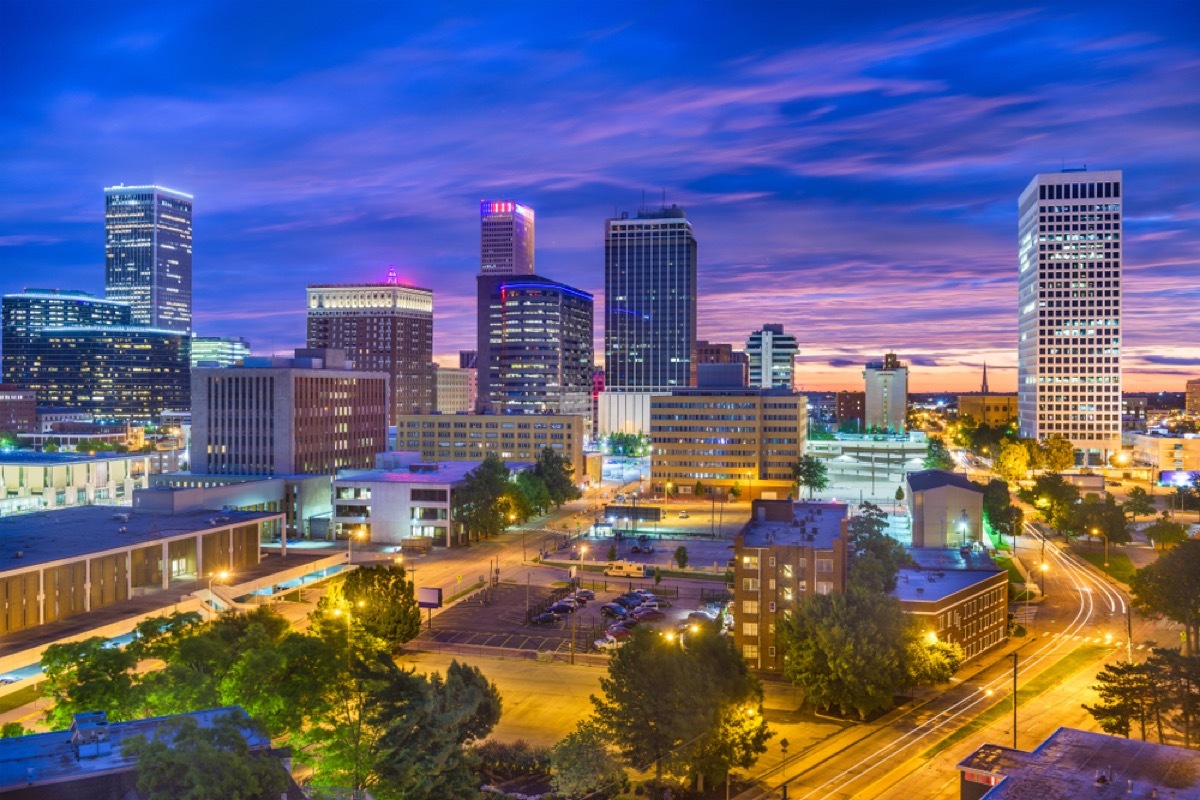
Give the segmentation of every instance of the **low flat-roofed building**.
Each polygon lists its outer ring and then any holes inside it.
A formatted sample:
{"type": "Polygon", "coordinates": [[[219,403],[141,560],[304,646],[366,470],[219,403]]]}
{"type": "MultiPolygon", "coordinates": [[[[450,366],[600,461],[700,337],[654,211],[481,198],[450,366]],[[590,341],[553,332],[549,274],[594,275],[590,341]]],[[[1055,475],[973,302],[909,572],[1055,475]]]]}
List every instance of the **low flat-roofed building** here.
{"type": "Polygon", "coordinates": [[[85,423],[95,421],[92,412],[72,407],[60,406],[37,406],[36,411],[36,431],[51,431],[55,425],[63,423],[75,423],[80,422],[85,423]]]}
{"type": "Polygon", "coordinates": [[[983,488],[969,479],[966,475],[943,470],[929,469],[909,473],[906,478],[906,494],[914,548],[929,547],[939,548],[969,545],[982,539],[982,514],[983,488]]]}
{"type": "MultiPolygon", "coordinates": [[[[820,459],[826,465],[828,477],[832,485],[844,482],[869,480],[880,486],[896,486],[903,481],[907,472],[922,469],[927,451],[927,436],[921,431],[911,431],[904,435],[866,435],[837,433],[832,440],[808,439],[804,453],[820,459]]],[[[893,494],[894,488],[886,493],[893,494]]]]}
{"type": "Polygon", "coordinates": [[[174,513],[201,509],[230,508],[245,511],[267,511],[284,513],[286,534],[289,540],[329,537],[328,520],[331,509],[331,477],[327,475],[254,476],[196,475],[185,472],[172,472],[150,476],[150,487],[134,491],[133,506],[141,510],[174,513]]]}
{"type": "Polygon", "coordinates": [[[7,600],[0,618],[0,634],[22,630],[125,601],[132,597],[171,589],[172,583],[193,583],[212,573],[259,563],[261,543],[282,525],[283,513],[199,510],[170,514],[139,510],[129,507],[77,507],[3,518],[0,522],[0,594],[7,600]]]}
{"type": "Polygon", "coordinates": [[[1152,469],[1157,477],[1159,473],[1166,471],[1200,471],[1200,435],[1190,434],[1171,436],[1141,433],[1125,434],[1124,442],[1132,447],[1132,462],[1134,467],[1146,467],[1152,469]]]}
{"type": "MultiPolygon", "coordinates": [[[[443,462],[423,462],[419,453],[398,452],[381,454],[377,459],[378,469],[343,473],[334,482],[335,501],[333,516],[334,529],[339,538],[362,535],[366,541],[377,544],[405,545],[425,549],[432,544],[451,546],[467,543],[475,534],[462,530],[453,517],[453,491],[465,483],[466,475],[480,465],[481,461],[443,462]]],[[[513,473],[529,469],[533,464],[506,462],[513,473]]]]}
{"type": "Polygon", "coordinates": [[[957,399],[959,420],[968,416],[977,424],[998,427],[1013,423],[1015,428],[1017,417],[1017,394],[983,394],[959,395],[957,399]]]}
{"type": "MultiPolygon", "coordinates": [[[[230,714],[243,719],[246,715],[240,707],[233,706],[183,714],[110,723],[104,712],[77,713],[69,730],[0,739],[0,793],[13,800],[141,800],[145,795],[137,791],[138,761],[122,753],[126,742],[137,735],[153,741],[161,727],[183,717],[191,717],[202,728],[212,727],[220,716],[230,714]]],[[[288,751],[274,749],[270,738],[250,728],[241,728],[249,753],[275,760],[280,773],[288,773],[288,751]]],[[[282,800],[301,800],[305,796],[289,776],[282,800]]]]}
{"type": "Polygon", "coordinates": [[[42,453],[26,451],[0,452],[0,516],[86,505],[124,505],[130,502],[134,490],[147,486],[147,478],[153,471],[153,459],[149,453],[42,453]]]}
{"type": "Polygon", "coordinates": [[[985,744],[959,763],[961,800],[1081,800],[1088,798],[1099,800],[1200,800],[1200,751],[1069,728],[1061,727],[1030,752],[994,744],[985,744]]]}
{"type": "Polygon", "coordinates": [[[893,596],[899,600],[903,611],[925,623],[926,631],[936,635],[939,640],[953,642],[962,647],[965,659],[970,660],[1003,644],[1007,639],[1008,573],[995,565],[984,550],[976,548],[914,548],[908,550],[914,564],[901,569],[893,596]]]}
{"type": "Polygon", "coordinates": [[[783,668],[783,647],[777,637],[782,621],[806,595],[840,593],[845,590],[847,578],[848,506],[842,503],[794,502],[787,500],[755,500],[752,504],[752,516],[734,540],[734,644],[752,670],[780,675],[783,668]]]}
{"type": "Polygon", "coordinates": [[[19,433],[33,431],[36,426],[36,393],[12,384],[0,384],[0,432],[19,433]]]}
{"type": "Polygon", "coordinates": [[[506,462],[535,462],[543,448],[549,447],[557,454],[566,458],[576,483],[582,483],[586,478],[583,450],[584,438],[591,432],[582,415],[534,414],[418,414],[398,416],[396,420],[397,435],[396,450],[417,452],[428,462],[481,461],[489,453],[494,453],[506,462]]]}

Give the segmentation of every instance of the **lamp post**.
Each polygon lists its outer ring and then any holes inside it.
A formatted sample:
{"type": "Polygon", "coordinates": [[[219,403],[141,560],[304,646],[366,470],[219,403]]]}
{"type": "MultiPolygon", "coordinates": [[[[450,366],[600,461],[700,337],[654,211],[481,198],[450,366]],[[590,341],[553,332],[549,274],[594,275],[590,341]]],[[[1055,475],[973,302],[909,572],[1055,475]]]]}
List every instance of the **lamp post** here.
{"type": "Polygon", "coordinates": [[[1047,563],[1042,560],[1040,568],[1040,576],[1041,580],[1040,583],[1041,593],[1044,600],[1045,595],[1045,591],[1044,587],[1045,577],[1048,567],[1047,563]]]}
{"type": "Polygon", "coordinates": [[[231,574],[227,571],[224,570],[216,573],[210,573],[208,583],[208,588],[209,602],[215,610],[215,604],[213,600],[212,586],[215,579],[219,581],[224,581],[228,579],[231,574]]]}
{"type": "MultiPolygon", "coordinates": [[[[1104,567],[1108,569],[1109,565],[1108,537],[1105,533],[1104,538],[1105,551],[1104,556],[1104,567]]],[[[1101,534],[1097,528],[1093,527],[1091,531],[1093,538],[1101,534]]]]}
{"type": "Polygon", "coordinates": [[[353,564],[352,553],[352,544],[354,539],[364,537],[365,533],[362,528],[362,526],[359,526],[358,530],[352,531],[348,536],[347,564],[353,564]]]}

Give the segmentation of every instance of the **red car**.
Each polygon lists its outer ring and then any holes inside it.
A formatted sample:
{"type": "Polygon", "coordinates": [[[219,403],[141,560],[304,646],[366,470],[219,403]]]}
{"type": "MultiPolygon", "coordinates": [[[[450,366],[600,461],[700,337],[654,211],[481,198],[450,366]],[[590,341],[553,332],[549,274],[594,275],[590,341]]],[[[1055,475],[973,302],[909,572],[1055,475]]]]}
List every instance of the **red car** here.
{"type": "Polygon", "coordinates": [[[656,609],[645,609],[634,612],[633,617],[640,621],[648,622],[659,621],[665,619],[665,613],[656,609]]]}

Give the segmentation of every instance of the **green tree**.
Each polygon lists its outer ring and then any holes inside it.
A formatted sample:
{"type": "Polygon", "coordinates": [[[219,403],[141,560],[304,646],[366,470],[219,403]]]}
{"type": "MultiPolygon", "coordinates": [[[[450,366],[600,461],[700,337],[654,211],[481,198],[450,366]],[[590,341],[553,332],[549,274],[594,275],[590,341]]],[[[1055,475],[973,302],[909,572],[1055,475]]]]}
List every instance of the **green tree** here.
{"type": "Polygon", "coordinates": [[[1068,439],[1055,435],[1045,439],[1043,443],[1043,458],[1044,468],[1051,472],[1060,473],[1072,469],[1076,463],[1076,452],[1074,447],[1068,439]]]}
{"type": "Polygon", "coordinates": [[[688,564],[689,558],[688,549],[684,546],[678,546],[674,552],[673,557],[676,563],[681,570],[686,568],[688,564]]]}
{"type": "Polygon", "coordinates": [[[1007,442],[1002,445],[994,462],[995,472],[1005,481],[1009,483],[1015,483],[1025,478],[1030,468],[1030,463],[1028,449],[1020,444],[1013,442],[1007,442]]]}
{"type": "Polygon", "coordinates": [[[649,442],[648,437],[640,433],[610,433],[607,438],[607,446],[611,455],[622,457],[641,457],[647,455],[649,442]]]}
{"type": "Polygon", "coordinates": [[[56,442],[51,441],[46,443],[42,448],[43,452],[51,453],[55,453],[59,451],[60,447],[56,442]]]}
{"type": "Polygon", "coordinates": [[[741,498],[743,491],[739,483],[735,482],[729,489],[729,497],[736,502],[741,498]]]}
{"type": "Polygon", "coordinates": [[[179,717],[162,722],[152,741],[139,734],[122,742],[122,755],[137,760],[137,789],[150,800],[253,800],[280,796],[288,786],[289,780],[283,765],[270,754],[251,752],[246,736],[258,734],[252,721],[243,715],[230,713],[218,716],[211,726],[201,726],[194,717],[179,717]]]}
{"type": "Polygon", "coordinates": [[[565,798],[584,798],[621,784],[625,781],[625,773],[619,761],[609,749],[609,742],[594,722],[588,720],[582,722],[554,747],[552,755],[553,778],[552,783],[555,793],[565,798]]]}
{"type": "Polygon", "coordinates": [[[910,562],[910,558],[901,544],[886,533],[888,526],[886,513],[873,503],[867,502],[861,506],[860,512],[848,522],[850,541],[854,548],[854,554],[849,566],[852,583],[873,592],[889,592],[895,589],[900,567],[910,562]]]}
{"type": "Polygon", "coordinates": [[[414,583],[409,577],[404,567],[388,565],[356,569],[349,572],[341,586],[325,595],[344,604],[347,611],[353,613],[356,622],[361,625],[365,633],[391,644],[403,643],[413,639],[420,631],[420,610],[416,603],[414,583]]]}
{"type": "Polygon", "coordinates": [[[698,480],[693,488],[693,492],[694,496],[699,497],[703,497],[706,492],[706,488],[702,482],[698,480]]]}
{"type": "Polygon", "coordinates": [[[0,728],[0,739],[15,738],[31,733],[19,722],[14,721],[5,723],[0,728]]]}
{"type": "Polygon", "coordinates": [[[618,550],[615,543],[609,546],[607,553],[607,561],[613,561],[617,560],[618,550]]]}
{"type": "Polygon", "coordinates": [[[988,524],[1001,538],[1002,543],[1004,535],[1015,539],[1020,532],[1024,517],[1022,510],[1012,503],[1008,484],[1001,480],[991,480],[985,488],[983,500],[983,513],[988,524]]]}
{"type": "MultiPolygon", "coordinates": [[[[535,472],[526,470],[517,475],[516,483],[524,497],[529,508],[534,513],[544,513],[552,504],[552,500],[544,480],[535,472]]],[[[524,518],[528,518],[532,514],[527,514],[524,518]]]]}
{"type": "Polygon", "coordinates": [[[964,660],[964,652],[958,644],[940,640],[933,636],[914,618],[910,618],[903,640],[905,669],[907,681],[910,686],[932,685],[949,682],[964,660]]]}
{"type": "Polygon", "coordinates": [[[821,491],[828,487],[829,483],[827,465],[820,459],[811,455],[803,455],[791,466],[793,479],[799,487],[807,487],[810,500],[815,491],[821,491]]]}
{"type": "Polygon", "coordinates": [[[1150,515],[1156,513],[1156,506],[1152,497],[1144,488],[1139,486],[1131,489],[1128,497],[1123,506],[1126,513],[1135,521],[1137,517],[1150,515]]]}
{"type": "Polygon", "coordinates": [[[1099,697],[1099,702],[1095,706],[1081,705],[1093,717],[1105,733],[1130,737],[1133,722],[1139,722],[1141,738],[1145,739],[1145,727],[1148,710],[1147,700],[1151,695],[1150,686],[1154,679],[1148,662],[1141,664],[1120,662],[1104,667],[1097,676],[1098,683],[1092,687],[1099,697]]]}
{"type": "Polygon", "coordinates": [[[905,640],[908,621],[897,600],[885,594],[852,584],[846,593],[808,596],[799,604],[795,614],[782,624],[782,637],[786,651],[783,671],[795,684],[804,687],[806,702],[824,709],[837,706],[844,714],[854,710],[864,719],[871,713],[891,707],[894,695],[908,685],[909,677],[905,665],[905,640]]]}
{"type": "Polygon", "coordinates": [[[1170,545],[1178,544],[1188,539],[1187,528],[1181,523],[1175,522],[1165,510],[1161,517],[1144,528],[1144,533],[1154,546],[1164,549],[1170,545]]]}
{"type": "Polygon", "coordinates": [[[480,465],[466,474],[463,484],[453,493],[454,517],[459,520],[468,534],[474,534],[480,539],[498,534],[506,525],[505,510],[502,502],[508,488],[509,471],[502,460],[495,453],[489,452],[480,465]]]}
{"type": "Polygon", "coordinates": [[[573,469],[566,458],[557,454],[553,449],[545,446],[539,454],[534,470],[535,474],[542,480],[545,485],[551,501],[557,507],[561,507],[563,503],[580,498],[582,494],[573,481],[573,469]]]}
{"type": "Polygon", "coordinates": [[[656,587],[660,585],[662,581],[663,577],[663,573],[661,568],[655,566],[654,571],[654,583],[656,587]]]}
{"type": "Polygon", "coordinates": [[[1137,571],[1131,583],[1133,605],[1137,610],[1150,614],[1160,614],[1182,625],[1185,630],[1186,653],[1195,655],[1200,641],[1200,540],[1188,540],[1162,553],[1156,561],[1137,571]]]}
{"type": "Polygon", "coordinates": [[[133,697],[134,671],[137,661],[127,649],[108,647],[103,637],[93,637],[86,640],[49,645],[42,654],[41,665],[46,678],[43,693],[55,703],[47,712],[47,721],[52,729],[67,728],[75,714],[90,711],[104,711],[111,721],[124,721],[132,718],[135,702],[133,697]]]}
{"type": "Polygon", "coordinates": [[[923,466],[928,469],[954,470],[956,465],[943,439],[939,437],[930,437],[927,442],[927,450],[923,466]]]}
{"type": "Polygon", "coordinates": [[[1037,509],[1043,520],[1053,529],[1064,532],[1069,532],[1075,505],[1080,501],[1080,493],[1078,488],[1057,474],[1039,475],[1035,480],[1033,487],[1025,491],[1022,496],[1027,498],[1037,509]]]}
{"type": "Polygon", "coordinates": [[[1122,508],[1111,494],[1102,500],[1098,495],[1088,494],[1081,503],[1073,507],[1069,520],[1069,529],[1077,535],[1088,535],[1105,539],[1111,544],[1124,544],[1132,541],[1130,524],[1122,508]]]}

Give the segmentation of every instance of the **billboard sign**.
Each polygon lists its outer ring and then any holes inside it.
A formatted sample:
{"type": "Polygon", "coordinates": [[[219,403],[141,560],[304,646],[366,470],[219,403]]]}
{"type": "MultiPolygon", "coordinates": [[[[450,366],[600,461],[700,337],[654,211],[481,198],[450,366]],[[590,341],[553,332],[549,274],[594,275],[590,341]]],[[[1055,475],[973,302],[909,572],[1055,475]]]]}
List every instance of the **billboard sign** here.
{"type": "Polygon", "coordinates": [[[442,589],[438,587],[421,587],[417,589],[417,599],[419,608],[433,609],[442,607],[442,589]]]}

